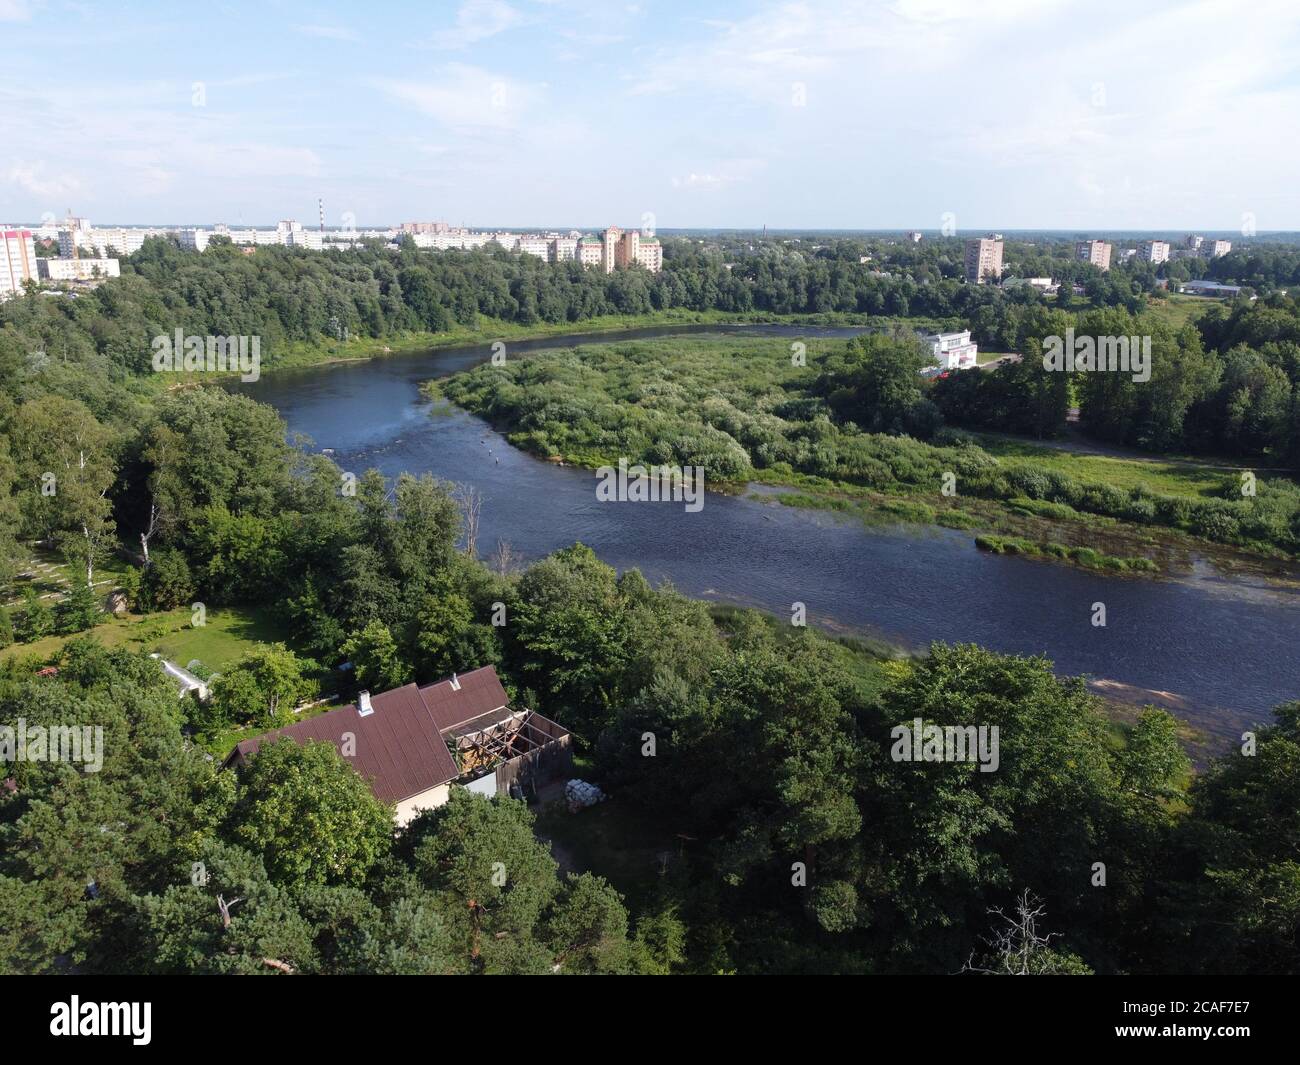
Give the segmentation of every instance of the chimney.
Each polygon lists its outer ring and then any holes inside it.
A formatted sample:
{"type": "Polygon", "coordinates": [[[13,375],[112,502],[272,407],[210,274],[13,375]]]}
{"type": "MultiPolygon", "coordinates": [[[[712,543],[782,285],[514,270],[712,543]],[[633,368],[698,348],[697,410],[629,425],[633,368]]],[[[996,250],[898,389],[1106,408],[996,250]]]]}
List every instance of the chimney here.
{"type": "Polygon", "coordinates": [[[359,716],[370,716],[374,711],[369,690],[364,690],[359,693],[358,702],[358,706],[359,716]]]}
{"type": "Polygon", "coordinates": [[[450,681],[450,686],[453,691],[460,691],[461,686],[456,673],[454,673],[450,681]]]}

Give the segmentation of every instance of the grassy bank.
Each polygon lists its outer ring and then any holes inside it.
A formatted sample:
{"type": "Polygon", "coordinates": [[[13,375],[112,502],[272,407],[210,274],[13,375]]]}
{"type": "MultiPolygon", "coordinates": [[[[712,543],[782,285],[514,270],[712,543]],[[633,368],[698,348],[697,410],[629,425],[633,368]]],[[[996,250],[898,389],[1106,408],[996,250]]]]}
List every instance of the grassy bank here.
{"type": "Polygon", "coordinates": [[[1040,559],[1071,563],[1087,569],[1117,573],[1150,574],[1158,571],[1156,564],[1146,557],[1123,557],[1108,555],[1086,547],[1071,548],[1055,542],[1037,542],[1023,538],[983,535],[976,538],[977,548],[996,554],[1011,554],[1040,559]]]}

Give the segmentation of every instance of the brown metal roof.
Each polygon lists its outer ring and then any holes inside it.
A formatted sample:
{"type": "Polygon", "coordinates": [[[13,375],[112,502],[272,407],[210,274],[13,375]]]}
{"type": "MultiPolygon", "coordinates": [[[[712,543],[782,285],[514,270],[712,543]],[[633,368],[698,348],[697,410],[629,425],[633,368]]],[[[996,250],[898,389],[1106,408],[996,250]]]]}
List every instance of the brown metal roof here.
{"type": "Polygon", "coordinates": [[[346,733],[352,735],[355,755],[344,756],[370,784],[377,799],[391,804],[457,778],[458,771],[440,732],[508,704],[508,699],[493,666],[484,667],[459,677],[460,690],[453,690],[449,680],[419,688],[414,683],[370,697],[374,713],[361,717],[355,704],[240,742],[225,762],[241,761],[256,752],[262,745],[286,736],[302,744],[313,740],[332,743],[343,754],[346,733]]]}
{"type": "Polygon", "coordinates": [[[453,690],[450,679],[423,687],[419,690],[440,731],[445,730],[508,705],[508,697],[493,667],[487,666],[458,676],[459,690],[453,690]]]}

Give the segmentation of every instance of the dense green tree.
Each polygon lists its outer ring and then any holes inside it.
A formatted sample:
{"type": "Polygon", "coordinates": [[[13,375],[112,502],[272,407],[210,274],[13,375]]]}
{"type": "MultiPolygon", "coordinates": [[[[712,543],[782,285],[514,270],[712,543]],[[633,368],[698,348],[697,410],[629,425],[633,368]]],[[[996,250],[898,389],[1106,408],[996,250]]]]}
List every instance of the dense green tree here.
{"type": "Polygon", "coordinates": [[[192,601],[196,591],[188,561],[184,553],[174,549],[162,549],[154,552],[140,578],[140,600],[145,609],[170,610],[192,601]]]}
{"type": "Polygon", "coordinates": [[[18,639],[23,642],[32,642],[53,631],[55,623],[54,612],[47,602],[43,599],[35,587],[29,585],[23,589],[21,615],[15,631],[18,639]]]}
{"type": "Polygon", "coordinates": [[[375,692],[380,692],[400,687],[410,681],[411,669],[399,654],[397,643],[388,629],[382,622],[373,621],[354,634],[342,645],[340,651],[352,663],[358,683],[375,692]]]}
{"type": "Polygon", "coordinates": [[[305,675],[307,664],[282,644],[259,645],[247,652],[218,675],[211,684],[211,720],[227,723],[251,723],[265,728],[286,724],[293,709],[312,689],[305,675]]]}
{"type": "Polygon", "coordinates": [[[239,790],[224,831],[231,841],[260,855],[273,882],[296,888],[311,884],[360,884],[387,849],[392,826],[392,812],[373,796],[368,785],[330,744],[310,743],[303,745],[286,739],[263,745],[240,772],[239,790]]]}

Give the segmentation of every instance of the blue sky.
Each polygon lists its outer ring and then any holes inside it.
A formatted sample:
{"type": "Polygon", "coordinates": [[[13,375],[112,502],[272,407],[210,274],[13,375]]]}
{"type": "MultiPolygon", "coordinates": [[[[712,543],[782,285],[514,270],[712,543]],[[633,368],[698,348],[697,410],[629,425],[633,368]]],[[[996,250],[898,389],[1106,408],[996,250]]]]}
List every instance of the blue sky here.
{"type": "Polygon", "coordinates": [[[32,221],[71,209],[97,222],[269,223],[286,216],[314,222],[319,195],[331,226],[352,215],[359,226],[436,218],[473,225],[638,225],[650,214],[658,227],[938,228],[949,214],[959,229],[1239,229],[1248,212],[1260,230],[1299,229],[1300,10],[1294,0],[888,0],[884,2],[735,3],[716,0],[455,0],[420,3],[137,3],[0,0],[0,221],[32,221]]]}

